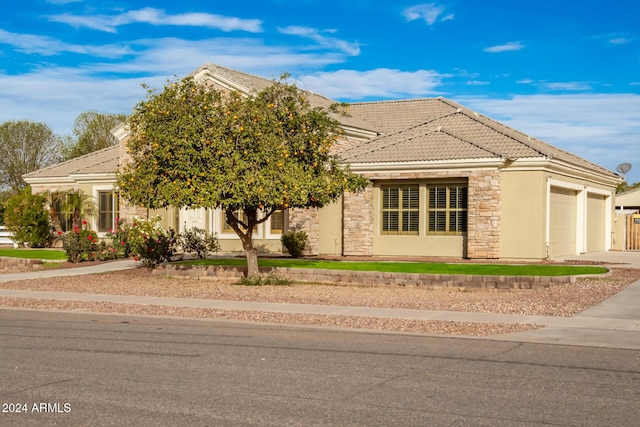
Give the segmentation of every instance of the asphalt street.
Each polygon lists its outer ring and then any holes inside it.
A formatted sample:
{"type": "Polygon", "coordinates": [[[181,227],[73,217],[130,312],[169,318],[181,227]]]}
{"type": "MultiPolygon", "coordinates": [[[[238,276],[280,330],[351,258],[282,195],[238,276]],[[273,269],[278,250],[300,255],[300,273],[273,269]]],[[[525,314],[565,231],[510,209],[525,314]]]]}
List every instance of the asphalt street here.
{"type": "Polygon", "coordinates": [[[0,404],[0,425],[75,425],[312,426],[466,425],[483,426],[636,426],[640,415],[640,352],[633,350],[480,340],[233,323],[229,322],[74,313],[0,310],[0,404]]]}

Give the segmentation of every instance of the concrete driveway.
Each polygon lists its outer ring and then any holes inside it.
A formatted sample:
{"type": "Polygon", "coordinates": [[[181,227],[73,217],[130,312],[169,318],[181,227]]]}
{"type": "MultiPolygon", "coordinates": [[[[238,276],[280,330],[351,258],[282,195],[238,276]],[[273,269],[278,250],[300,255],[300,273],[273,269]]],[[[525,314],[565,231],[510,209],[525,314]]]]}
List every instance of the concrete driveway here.
{"type": "Polygon", "coordinates": [[[605,251],[601,252],[595,252],[579,255],[575,255],[553,258],[554,261],[576,261],[601,262],[611,266],[613,268],[617,267],[622,268],[640,268],[640,251],[605,251]]]}

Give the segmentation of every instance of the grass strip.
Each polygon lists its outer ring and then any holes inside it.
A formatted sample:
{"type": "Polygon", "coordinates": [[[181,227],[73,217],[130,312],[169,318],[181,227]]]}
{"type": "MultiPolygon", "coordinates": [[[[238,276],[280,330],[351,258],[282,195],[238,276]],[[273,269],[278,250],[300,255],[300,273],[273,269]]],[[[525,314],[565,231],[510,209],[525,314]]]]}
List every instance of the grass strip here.
{"type": "MultiPolygon", "coordinates": [[[[406,262],[376,261],[339,261],[296,259],[261,259],[258,264],[262,267],[277,267],[339,270],[389,272],[431,274],[480,275],[515,276],[556,276],[601,274],[606,273],[608,269],[596,266],[577,266],[555,265],[525,264],[492,264],[458,263],[406,262]]],[[[219,258],[217,259],[193,260],[179,262],[182,264],[206,266],[239,266],[246,267],[246,260],[238,258],[219,258]]]]}
{"type": "Polygon", "coordinates": [[[3,257],[22,258],[29,259],[54,260],[66,260],[67,258],[66,252],[60,250],[42,249],[14,249],[0,249],[0,256],[3,257]]]}

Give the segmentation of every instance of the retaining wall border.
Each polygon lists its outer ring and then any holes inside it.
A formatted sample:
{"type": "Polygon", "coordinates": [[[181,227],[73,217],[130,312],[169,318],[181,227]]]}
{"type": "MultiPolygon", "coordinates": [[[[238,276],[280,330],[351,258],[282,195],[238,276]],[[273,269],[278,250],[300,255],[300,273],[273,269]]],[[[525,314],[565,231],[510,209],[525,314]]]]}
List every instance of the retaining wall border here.
{"type": "MultiPolygon", "coordinates": [[[[575,283],[576,276],[502,276],[480,275],[426,274],[339,270],[331,270],[275,267],[264,267],[259,270],[266,274],[273,273],[282,278],[300,282],[328,284],[345,284],[359,286],[417,286],[432,289],[439,289],[452,288],[461,290],[472,289],[484,290],[501,289],[505,290],[514,289],[539,289],[566,283],[575,283]]],[[[156,267],[152,273],[178,278],[204,280],[239,280],[246,275],[246,267],[222,266],[195,266],[165,263],[156,267]]]]}

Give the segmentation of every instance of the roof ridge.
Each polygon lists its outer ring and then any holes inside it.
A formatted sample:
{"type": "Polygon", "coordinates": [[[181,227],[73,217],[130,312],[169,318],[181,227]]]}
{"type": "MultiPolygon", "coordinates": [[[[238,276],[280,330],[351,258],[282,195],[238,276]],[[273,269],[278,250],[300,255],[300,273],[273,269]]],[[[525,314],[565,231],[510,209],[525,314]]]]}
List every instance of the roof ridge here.
{"type": "Polygon", "coordinates": [[[503,158],[507,156],[505,155],[507,154],[498,152],[482,144],[465,138],[455,132],[449,130],[443,126],[438,126],[436,131],[445,133],[461,141],[466,143],[477,147],[483,150],[503,158]]]}
{"type": "MultiPolygon", "coordinates": [[[[392,132],[379,135],[379,136],[366,141],[352,149],[354,150],[361,149],[365,146],[370,145],[383,138],[388,138],[392,136],[400,134],[418,128],[418,127],[427,125],[431,121],[442,118],[455,113],[456,112],[450,112],[437,117],[434,119],[430,119],[424,122],[419,123],[409,127],[401,129],[397,131],[392,132]]],[[[385,148],[383,147],[376,147],[369,150],[365,150],[361,153],[366,154],[375,152],[385,148]]],[[[400,140],[385,147],[392,146],[402,143],[404,141],[410,141],[416,137],[413,137],[406,140],[400,140]]],[[[352,151],[351,149],[345,151],[347,152],[352,151]]],[[[428,128],[427,131],[431,131],[428,128]]]]}
{"type": "Polygon", "coordinates": [[[347,103],[352,106],[355,105],[365,105],[382,104],[405,103],[434,100],[439,98],[412,98],[410,99],[402,99],[380,100],[371,101],[351,102],[347,103]]]}
{"type": "Polygon", "coordinates": [[[522,144],[544,156],[547,157],[552,153],[546,153],[529,143],[532,139],[541,143],[548,145],[542,141],[532,137],[529,135],[516,130],[495,120],[481,114],[451,100],[440,97],[438,99],[447,104],[453,107],[457,107],[459,112],[476,121],[483,125],[488,127],[497,132],[522,144]],[[527,141],[522,140],[525,138],[518,138],[514,135],[521,135],[522,137],[526,137],[527,141]]]}
{"type": "MultiPolygon", "coordinates": [[[[244,76],[247,80],[258,79],[266,83],[272,84],[274,81],[278,81],[276,77],[270,79],[256,74],[252,74],[226,67],[221,66],[214,63],[206,63],[190,74],[195,75],[201,70],[206,69],[214,73],[218,70],[222,70],[244,76]]],[[[323,98],[334,103],[338,102],[326,96],[310,90],[302,88],[296,83],[294,82],[297,89],[303,92],[323,98]]],[[[255,88],[247,86],[245,83],[234,80],[234,82],[243,86],[250,91],[254,91],[257,89],[255,88]]],[[[222,76],[233,80],[230,76],[226,76],[222,76]]]]}

